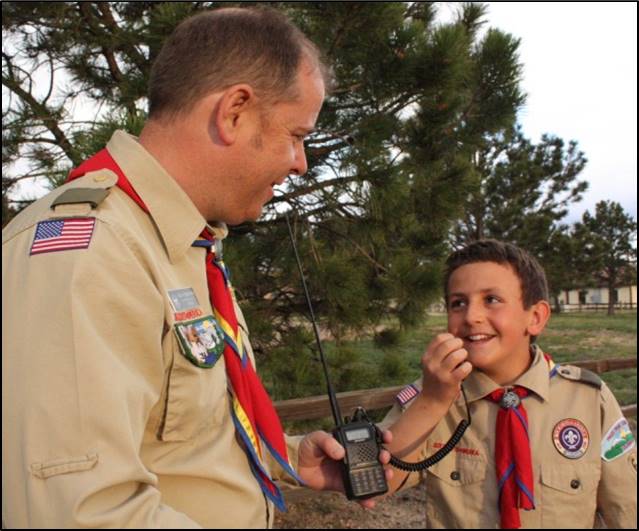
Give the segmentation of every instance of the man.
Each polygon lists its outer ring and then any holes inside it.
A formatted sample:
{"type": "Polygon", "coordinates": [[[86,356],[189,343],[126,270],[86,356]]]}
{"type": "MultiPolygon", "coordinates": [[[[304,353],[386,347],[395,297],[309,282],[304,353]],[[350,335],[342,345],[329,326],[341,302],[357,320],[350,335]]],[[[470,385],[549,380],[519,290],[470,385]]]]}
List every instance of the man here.
{"type": "Polygon", "coordinates": [[[314,127],[324,96],[324,71],[315,46],[274,10],[222,9],[193,16],[176,28],[153,65],[149,89],[150,117],[138,140],[118,130],[104,150],[71,173],[71,181],[24,210],[3,232],[3,521],[10,527],[264,527],[272,524],[273,504],[281,505],[281,495],[271,480],[286,471],[316,489],[342,489],[336,459],[343,458],[343,448],[325,432],[314,432],[297,445],[289,440],[289,456],[278,420],[254,373],[247,328],[230,288],[220,249],[227,225],[256,219],[278,184],[290,173],[303,174],[307,168],[302,140],[314,127]],[[213,329],[226,339],[196,356],[182,336],[188,324],[200,330],[213,329]]]}

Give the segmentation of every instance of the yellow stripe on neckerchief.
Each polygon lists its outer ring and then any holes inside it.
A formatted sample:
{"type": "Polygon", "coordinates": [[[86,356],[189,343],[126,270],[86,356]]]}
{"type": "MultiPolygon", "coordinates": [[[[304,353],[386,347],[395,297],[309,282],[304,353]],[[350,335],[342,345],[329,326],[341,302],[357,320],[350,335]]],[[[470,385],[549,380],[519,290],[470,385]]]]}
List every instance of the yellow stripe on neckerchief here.
{"type": "Polygon", "coordinates": [[[264,462],[264,447],[268,450],[281,467],[298,482],[303,484],[290,464],[281,423],[271,401],[254,369],[246,348],[243,342],[235,310],[235,300],[227,269],[221,259],[221,242],[212,242],[208,234],[203,233],[204,239],[196,241],[193,246],[207,248],[205,263],[211,305],[216,319],[223,332],[225,341],[224,358],[229,384],[229,394],[232,406],[232,419],[246,451],[252,471],[266,496],[281,510],[285,510],[284,499],[279,489],[273,481],[264,462]]]}

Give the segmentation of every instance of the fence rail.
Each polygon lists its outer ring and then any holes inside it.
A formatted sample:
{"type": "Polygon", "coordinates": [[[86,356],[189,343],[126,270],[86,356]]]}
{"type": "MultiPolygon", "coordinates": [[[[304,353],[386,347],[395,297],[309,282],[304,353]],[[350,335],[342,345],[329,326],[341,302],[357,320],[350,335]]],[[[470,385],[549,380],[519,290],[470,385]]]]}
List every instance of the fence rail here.
{"type": "MultiPolygon", "coordinates": [[[[569,313],[571,312],[592,311],[598,312],[599,311],[607,311],[608,307],[608,302],[602,303],[589,302],[587,303],[576,303],[562,304],[562,310],[569,313]]],[[[613,304],[614,310],[630,310],[637,309],[637,303],[631,302],[618,302],[613,304]]]]}
{"type": "MultiPolygon", "coordinates": [[[[391,387],[368,389],[338,393],[337,398],[342,412],[347,415],[358,405],[368,410],[379,409],[391,406],[396,395],[404,386],[400,385],[391,387]]],[[[308,420],[322,418],[331,416],[330,404],[326,395],[316,396],[280,401],[274,403],[281,420],[308,420]]],[[[573,365],[588,369],[599,374],[612,371],[637,367],[637,358],[613,358],[598,360],[587,360],[570,363],[573,365]]],[[[621,407],[625,416],[637,416],[637,403],[621,407]]]]}

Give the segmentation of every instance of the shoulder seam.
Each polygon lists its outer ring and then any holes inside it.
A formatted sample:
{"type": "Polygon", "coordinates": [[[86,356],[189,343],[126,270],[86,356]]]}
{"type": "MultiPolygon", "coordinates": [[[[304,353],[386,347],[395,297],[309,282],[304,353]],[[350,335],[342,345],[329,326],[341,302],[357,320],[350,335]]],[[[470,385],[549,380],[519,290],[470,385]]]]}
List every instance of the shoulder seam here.
{"type": "Polygon", "coordinates": [[[603,381],[599,375],[592,371],[582,368],[570,365],[561,365],[557,372],[564,379],[571,381],[579,382],[601,390],[603,381]]]}

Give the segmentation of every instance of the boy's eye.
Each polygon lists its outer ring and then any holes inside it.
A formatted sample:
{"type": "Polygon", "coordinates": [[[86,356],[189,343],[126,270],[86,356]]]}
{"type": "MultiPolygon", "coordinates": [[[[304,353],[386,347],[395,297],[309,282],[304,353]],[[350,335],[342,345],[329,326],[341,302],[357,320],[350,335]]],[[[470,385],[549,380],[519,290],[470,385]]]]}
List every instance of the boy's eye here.
{"type": "Polygon", "coordinates": [[[463,307],[465,305],[465,301],[461,299],[458,299],[450,301],[449,305],[450,309],[455,309],[463,307]]]}
{"type": "Polygon", "coordinates": [[[492,295],[488,295],[486,298],[486,300],[487,302],[492,304],[495,303],[500,302],[500,299],[497,297],[492,295]]]}

